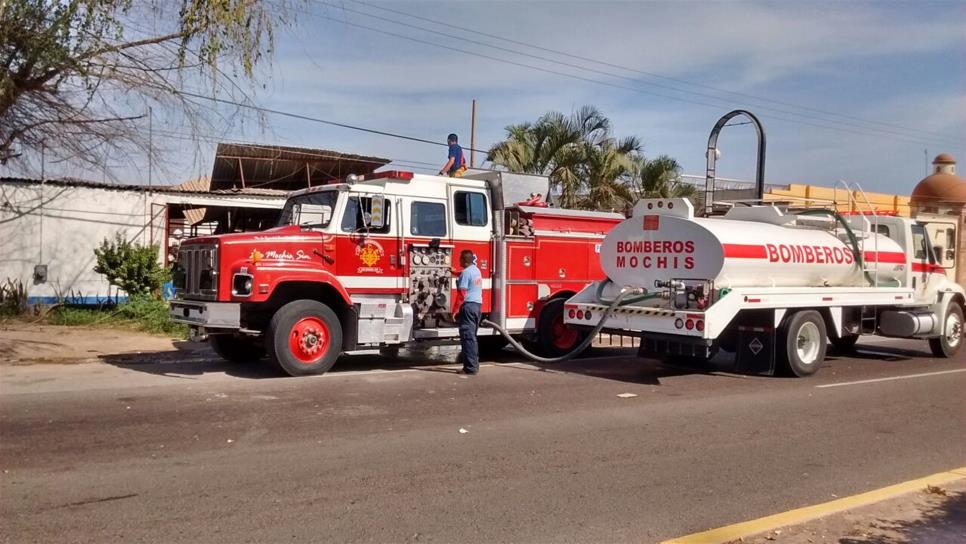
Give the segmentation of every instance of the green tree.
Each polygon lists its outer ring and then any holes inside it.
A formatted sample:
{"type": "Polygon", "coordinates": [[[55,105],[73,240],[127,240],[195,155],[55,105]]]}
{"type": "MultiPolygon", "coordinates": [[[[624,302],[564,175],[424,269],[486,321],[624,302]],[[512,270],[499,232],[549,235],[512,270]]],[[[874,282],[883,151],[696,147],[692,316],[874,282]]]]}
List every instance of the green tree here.
{"type": "Polygon", "coordinates": [[[180,110],[194,130],[203,129],[202,120],[213,118],[213,109],[182,94],[183,88],[206,94],[239,93],[241,88],[221,68],[227,66],[251,81],[256,65],[271,53],[275,26],[281,22],[287,0],[0,0],[0,163],[22,155],[22,150],[40,150],[42,145],[51,156],[100,164],[102,154],[95,151],[106,147],[115,151],[146,148],[145,135],[134,123],[151,106],[166,107],[168,112],[180,110]]]}
{"type": "Polygon", "coordinates": [[[584,202],[581,194],[586,188],[582,170],[588,150],[610,139],[610,121],[598,110],[591,106],[585,106],[568,116],[558,112],[550,112],[543,115],[534,123],[525,123],[506,127],[507,138],[489,149],[488,160],[513,172],[547,175],[555,188],[561,192],[561,204],[567,207],[575,207],[584,202]]]}
{"type": "Polygon", "coordinates": [[[159,294],[163,285],[169,278],[169,271],[161,266],[158,259],[159,249],[158,245],[146,246],[138,245],[126,240],[122,234],[118,232],[113,240],[106,239],[94,251],[96,259],[95,272],[104,275],[111,284],[125,291],[129,297],[138,297],[159,294]]]}
{"type": "Polygon", "coordinates": [[[630,184],[634,189],[638,198],[694,198],[698,193],[697,187],[683,182],[681,176],[681,167],[676,160],[666,155],[661,155],[654,159],[648,159],[642,156],[637,158],[636,164],[632,170],[632,178],[630,184]]]}
{"type": "Polygon", "coordinates": [[[628,182],[639,162],[642,158],[638,155],[641,145],[635,136],[621,140],[607,139],[597,144],[588,143],[584,145],[582,162],[578,170],[586,186],[586,190],[574,207],[590,209],[620,211],[635,200],[635,194],[628,182]]]}
{"type": "Polygon", "coordinates": [[[550,112],[542,116],[535,122],[508,126],[506,139],[489,149],[488,160],[513,172],[547,175],[550,179],[553,189],[559,193],[559,202],[563,207],[605,210],[625,210],[639,198],[656,196],[671,197],[695,196],[694,187],[680,182],[680,167],[675,160],[663,155],[650,161],[642,155],[642,145],[637,137],[617,138],[612,135],[610,120],[593,106],[585,106],[568,117],[558,112],[550,112]]]}

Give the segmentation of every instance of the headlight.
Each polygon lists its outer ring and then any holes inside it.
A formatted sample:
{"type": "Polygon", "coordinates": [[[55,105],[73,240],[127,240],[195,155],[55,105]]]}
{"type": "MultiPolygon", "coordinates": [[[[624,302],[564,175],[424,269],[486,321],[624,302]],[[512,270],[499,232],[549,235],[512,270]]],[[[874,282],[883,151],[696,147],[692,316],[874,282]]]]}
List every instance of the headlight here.
{"type": "Polygon", "coordinates": [[[237,273],[233,275],[232,288],[232,294],[235,296],[246,297],[252,295],[253,285],[253,277],[251,274],[243,273],[237,273]]]}

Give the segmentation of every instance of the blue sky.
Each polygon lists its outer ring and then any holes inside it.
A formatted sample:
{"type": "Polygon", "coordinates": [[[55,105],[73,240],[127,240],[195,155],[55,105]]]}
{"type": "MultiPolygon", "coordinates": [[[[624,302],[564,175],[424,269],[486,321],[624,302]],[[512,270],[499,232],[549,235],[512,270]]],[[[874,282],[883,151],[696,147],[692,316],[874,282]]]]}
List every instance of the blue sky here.
{"type": "MultiPolygon", "coordinates": [[[[702,174],[708,132],[719,117],[734,108],[748,108],[763,120],[768,140],[767,180],[772,183],[810,183],[830,185],[841,179],[859,182],[868,190],[908,194],[924,173],[924,156],[947,151],[966,161],[966,2],[484,2],[362,2],[335,0],[309,0],[293,13],[294,26],[280,33],[273,63],[260,69],[261,84],[251,95],[258,104],[275,109],[434,140],[456,131],[468,145],[471,99],[478,100],[477,148],[484,149],[503,138],[505,125],[531,120],[550,110],[567,112],[586,104],[595,105],[611,118],[617,136],[638,135],[648,156],[667,154],[679,160],[687,173],[702,174]],[[528,46],[561,51],[611,64],[589,62],[528,46]],[[419,20],[379,8],[387,8],[435,21],[419,20]],[[507,39],[466,32],[457,25],[507,39]],[[493,49],[467,39],[519,52],[493,49]]],[[[432,171],[445,161],[444,148],[268,115],[266,130],[250,120],[216,134],[226,139],[313,147],[395,158],[432,171]]],[[[155,122],[167,166],[155,177],[165,184],[208,173],[213,143],[171,139],[166,131],[185,130],[160,114],[155,122]]],[[[727,127],[720,138],[719,176],[750,179],[754,176],[754,133],[750,125],[727,127]]],[[[120,180],[138,182],[144,169],[110,162],[120,180]]]]}

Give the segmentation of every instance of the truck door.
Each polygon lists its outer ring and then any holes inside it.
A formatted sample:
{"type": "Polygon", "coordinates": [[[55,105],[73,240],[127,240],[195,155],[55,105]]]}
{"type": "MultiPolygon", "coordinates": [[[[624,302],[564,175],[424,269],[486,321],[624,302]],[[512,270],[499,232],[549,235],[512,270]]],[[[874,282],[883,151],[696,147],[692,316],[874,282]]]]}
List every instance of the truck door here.
{"type": "Polygon", "coordinates": [[[408,276],[409,299],[415,310],[414,323],[416,328],[430,329],[452,325],[452,272],[454,257],[449,235],[447,199],[419,196],[404,198],[401,206],[407,215],[404,229],[406,249],[409,263],[408,276]]]}
{"type": "Polygon", "coordinates": [[[951,268],[955,266],[956,262],[956,224],[951,222],[931,221],[923,221],[924,225],[935,256],[938,264],[945,268],[951,268]]]}
{"type": "Polygon", "coordinates": [[[399,257],[399,243],[392,202],[383,195],[366,195],[354,194],[347,198],[344,211],[339,223],[339,250],[335,265],[338,277],[350,292],[381,293],[399,293],[404,287],[402,268],[399,257]]]}
{"type": "Polygon", "coordinates": [[[453,263],[454,278],[460,273],[459,256],[463,250],[471,250],[477,258],[477,266],[480,270],[483,283],[483,295],[482,312],[487,313],[492,309],[492,279],[494,259],[492,240],[492,224],[490,204],[486,191],[482,189],[466,188],[449,185],[452,234],[451,239],[454,246],[453,263]]]}
{"type": "Polygon", "coordinates": [[[931,285],[932,281],[945,273],[942,267],[938,265],[924,225],[914,223],[911,227],[912,240],[911,257],[911,277],[916,299],[928,303],[932,303],[936,297],[937,290],[935,285],[931,285]]]}

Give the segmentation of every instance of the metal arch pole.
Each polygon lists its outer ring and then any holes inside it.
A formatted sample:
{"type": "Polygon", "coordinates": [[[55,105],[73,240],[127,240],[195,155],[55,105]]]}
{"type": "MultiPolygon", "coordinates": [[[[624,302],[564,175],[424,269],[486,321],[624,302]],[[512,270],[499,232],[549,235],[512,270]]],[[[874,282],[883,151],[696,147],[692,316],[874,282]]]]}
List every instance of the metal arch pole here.
{"type": "Polygon", "coordinates": [[[764,200],[765,184],[764,172],[766,152],[766,139],[763,127],[759,119],[751,112],[739,109],[731,111],[720,118],[713,128],[709,136],[706,154],[707,159],[705,197],[705,216],[710,215],[713,209],[715,179],[716,175],[716,158],[717,141],[720,131],[733,118],[740,115],[747,117],[754,126],[758,137],[758,151],[756,173],[756,194],[758,200],[764,200]]]}

